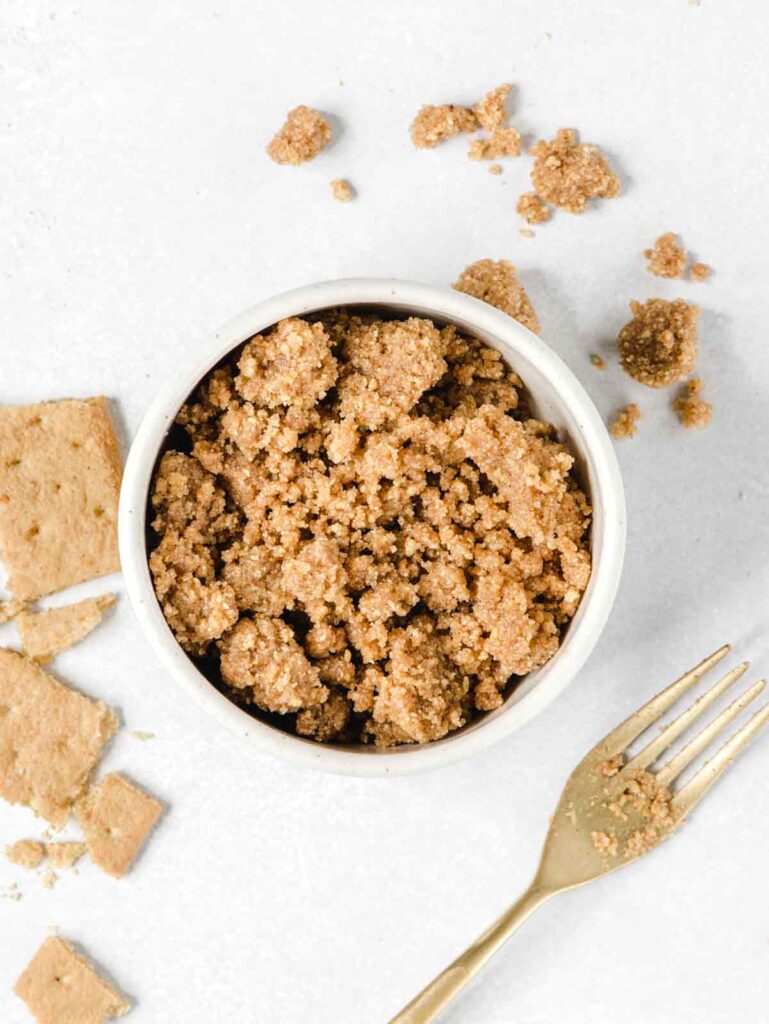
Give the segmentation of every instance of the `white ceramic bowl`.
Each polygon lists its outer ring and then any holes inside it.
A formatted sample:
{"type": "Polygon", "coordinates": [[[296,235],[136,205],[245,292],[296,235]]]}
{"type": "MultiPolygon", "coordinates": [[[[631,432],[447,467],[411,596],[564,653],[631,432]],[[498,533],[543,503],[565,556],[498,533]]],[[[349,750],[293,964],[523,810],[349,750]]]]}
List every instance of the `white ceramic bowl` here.
{"type": "Polygon", "coordinates": [[[124,473],[119,510],[119,539],[122,567],[132,605],[145,634],[169,673],[200,706],[258,750],[299,764],[339,773],[363,776],[403,775],[452,763],[493,744],[523,725],[553,700],[577,674],[599,638],[612,606],[621,573],[625,541],[625,505],[621,478],[613,447],[600,417],[584,389],[558,356],[543,342],[516,321],[485,303],[455,291],[406,281],[358,278],[324,282],[300,288],[264,301],[224,325],[181,366],[150,407],[133,442],[124,473]],[[444,739],[425,745],[382,750],[370,747],[324,745],[285,733],[247,714],[206,679],[179,646],[165,620],[154,593],[147,562],[146,513],[151,475],[165,438],[180,407],[210,369],[239,344],[282,319],[343,305],[384,307],[396,314],[418,315],[452,323],[497,349],[524,380],[537,416],[554,424],[574,455],[593,507],[591,580],[555,657],[520,683],[503,706],[444,739]]]}

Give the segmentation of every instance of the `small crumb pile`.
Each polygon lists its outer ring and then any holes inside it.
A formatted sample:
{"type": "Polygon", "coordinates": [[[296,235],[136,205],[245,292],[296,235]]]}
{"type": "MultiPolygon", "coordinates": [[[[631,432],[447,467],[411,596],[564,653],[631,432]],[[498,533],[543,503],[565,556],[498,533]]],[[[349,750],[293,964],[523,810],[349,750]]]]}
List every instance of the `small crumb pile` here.
{"type": "Polygon", "coordinates": [[[570,213],[582,213],[591,199],[616,197],[620,191],[620,181],[612,171],[606,158],[596,146],[576,142],[576,132],[572,129],[559,129],[552,141],[541,140],[532,147],[531,154],[536,158],[531,173],[531,178],[536,194],[542,199],[570,213]]]}
{"type": "Polygon", "coordinates": [[[414,119],[410,131],[414,146],[421,149],[435,148],[438,144],[462,133],[475,131],[478,127],[478,121],[473,111],[465,107],[451,104],[445,105],[424,105],[414,119]]]}
{"type": "Polygon", "coordinates": [[[551,210],[536,192],[527,192],[520,195],[516,208],[517,211],[527,223],[534,225],[543,223],[549,220],[551,216],[551,210]]]}
{"type": "Polygon", "coordinates": [[[628,438],[632,438],[637,432],[637,423],[642,417],[639,407],[634,403],[630,403],[623,409],[619,411],[609,425],[610,433],[615,439],[628,438]]]}
{"type": "Polygon", "coordinates": [[[354,198],[355,193],[351,185],[346,179],[336,178],[331,181],[330,184],[333,198],[341,202],[348,202],[354,198]]]}
{"type": "Polygon", "coordinates": [[[628,821],[628,810],[633,809],[644,821],[640,828],[634,830],[626,841],[624,852],[626,858],[636,857],[654,848],[668,831],[675,825],[672,806],[672,794],[667,787],[658,786],[655,775],[642,769],[628,782],[624,791],[617,800],[609,805],[609,809],[619,820],[628,821]]]}
{"type": "Polygon", "coordinates": [[[622,368],[632,377],[641,383],[654,388],[665,387],[683,378],[693,370],[698,352],[697,317],[699,313],[698,307],[681,299],[672,301],[656,298],[644,302],[630,301],[630,307],[633,317],[619,332],[617,342],[622,368]]]}
{"type": "Polygon", "coordinates": [[[701,262],[696,262],[691,267],[690,274],[695,281],[702,282],[708,279],[712,273],[711,267],[701,262]]]}
{"type": "Polygon", "coordinates": [[[465,269],[453,286],[457,290],[486,302],[509,315],[536,334],[540,334],[540,326],[536,313],[524,288],[519,282],[514,265],[506,260],[498,260],[482,259],[472,264],[465,269]]]}
{"type": "Polygon", "coordinates": [[[511,89],[510,84],[503,84],[490,92],[474,106],[473,110],[481,128],[489,133],[489,137],[481,137],[471,141],[468,156],[474,160],[496,160],[507,157],[518,157],[521,151],[521,136],[515,128],[504,124],[507,117],[506,108],[506,101],[511,89]]]}
{"type": "MultiPolygon", "coordinates": [[[[688,259],[687,253],[679,243],[675,234],[670,232],[662,235],[657,239],[653,247],[644,251],[644,255],[648,262],[648,270],[656,276],[665,278],[678,279],[685,277],[688,259]]],[[[711,269],[703,263],[697,262],[690,266],[690,276],[696,281],[704,281],[711,275],[711,269]]]]}
{"type": "Polygon", "coordinates": [[[331,142],[332,136],[331,125],[321,113],[305,105],[300,105],[290,111],[283,126],[266,148],[271,159],[278,164],[296,166],[313,159],[331,142]]]}
{"type": "Polygon", "coordinates": [[[673,400],[673,407],[683,426],[689,429],[696,429],[708,426],[712,416],[712,404],[700,398],[704,384],[700,378],[693,378],[685,384],[680,395],[673,400]]]}

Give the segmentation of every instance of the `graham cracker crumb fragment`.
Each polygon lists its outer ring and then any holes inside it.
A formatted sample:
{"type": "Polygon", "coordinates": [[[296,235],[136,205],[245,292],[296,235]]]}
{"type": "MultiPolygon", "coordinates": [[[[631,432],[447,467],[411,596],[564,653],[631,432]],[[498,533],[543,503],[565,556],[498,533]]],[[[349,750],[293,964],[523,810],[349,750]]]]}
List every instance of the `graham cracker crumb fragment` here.
{"type": "Polygon", "coordinates": [[[99,624],[105,611],[116,602],[114,594],[105,594],[70,605],[38,612],[21,612],[16,619],[24,653],[29,657],[39,662],[44,662],[82,640],[99,624]]]}
{"type": "Polygon", "coordinates": [[[43,843],[33,840],[19,840],[6,847],[6,857],[12,863],[29,870],[37,868],[45,857],[45,849],[43,843]]]}
{"type": "Polygon", "coordinates": [[[9,802],[24,804],[58,828],[66,824],[72,803],[79,797],[108,740],[117,729],[117,716],[101,702],[97,703],[63,685],[46,673],[34,662],[11,650],[0,648],[0,795],[9,802]]]}
{"type": "Polygon", "coordinates": [[[615,833],[608,831],[593,831],[591,834],[591,841],[595,849],[606,856],[616,856],[618,852],[618,840],[615,833]]]}
{"type": "Polygon", "coordinates": [[[65,869],[73,867],[86,851],[86,844],[76,841],[61,841],[59,842],[49,843],[45,844],[45,851],[53,867],[60,869],[65,869]]]}
{"type": "Polygon", "coordinates": [[[162,812],[163,808],[159,802],[117,773],[110,773],[101,782],[90,789],[86,797],[77,804],[75,812],[84,833],[89,854],[94,863],[112,877],[120,878],[128,871],[162,812]]]}
{"type": "Polygon", "coordinates": [[[598,768],[599,773],[608,778],[618,774],[624,765],[625,761],[623,754],[618,754],[599,765],[598,768]]]}
{"type": "Polygon", "coordinates": [[[5,886],[0,886],[0,898],[7,899],[17,903],[22,899],[22,895],[16,883],[13,883],[5,886]]]}
{"type": "Polygon", "coordinates": [[[50,868],[46,868],[41,875],[41,884],[45,889],[50,890],[55,886],[58,877],[54,871],[50,868]]]}
{"type": "Polygon", "coordinates": [[[125,1014],[130,1010],[132,1004],[98,974],[94,966],[65,940],[57,936],[51,936],[45,940],[14,986],[14,991],[26,1004],[38,1024],[100,1024],[125,1014]]]}
{"type": "Polygon", "coordinates": [[[679,278],[683,277],[686,265],[686,252],[678,243],[675,233],[665,233],[658,238],[652,248],[644,250],[644,255],[648,262],[648,270],[656,276],[667,278],[679,278]]]}
{"type": "Polygon", "coordinates": [[[520,195],[516,208],[517,212],[521,215],[526,222],[530,224],[538,224],[543,223],[549,220],[551,216],[551,208],[534,192],[527,192],[520,195]]]}
{"type": "Polygon", "coordinates": [[[467,266],[453,286],[456,290],[482,300],[513,317],[534,333],[539,335],[540,327],[536,314],[525,290],[518,280],[515,267],[507,260],[494,261],[489,259],[484,259],[467,266]]]}
{"type": "Polygon", "coordinates": [[[410,131],[413,144],[418,148],[433,148],[441,142],[463,133],[476,130],[478,126],[476,115],[470,109],[449,103],[448,105],[424,105],[414,119],[410,131]]]}
{"type": "Polygon", "coordinates": [[[712,273],[712,268],[701,262],[696,262],[691,267],[691,276],[695,281],[702,282],[708,279],[712,273]]]}
{"type": "Polygon", "coordinates": [[[529,238],[535,238],[535,233],[531,229],[527,228],[520,228],[519,233],[522,237],[529,238]]]}
{"type": "Polygon", "coordinates": [[[684,377],[693,370],[698,352],[697,318],[700,312],[698,307],[683,300],[651,299],[645,302],[631,301],[630,307],[633,317],[619,332],[617,342],[622,368],[632,377],[641,383],[654,388],[667,386],[684,377]]]}
{"type": "Polygon", "coordinates": [[[11,620],[21,612],[27,606],[25,601],[14,599],[0,602],[0,625],[1,625],[11,620]]]}
{"type": "Polygon", "coordinates": [[[0,558],[8,573],[8,587],[16,598],[29,600],[119,569],[116,524],[121,467],[117,442],[105,398],[48,402],[29,406],[0,408],[0,558]]]}
{"type": "Polygon", "coordinates": [[[589,358],[592,365],[598,369],[602,370],[606,369],[606,362],[601,356],[596,353],[591,353],[589,358]]]}
{"type": "Polygon", "coordinates": [[[521,151],[521,138],[519,133],[514,127],[497,128],[489,138],[479,138],[471,140],[468,152],[469,158],[473,160],[497,160],[502,158],[519,156],[521,151]]]}
{"type": "Polygon", "coordinates": [[[559,129],[552,141],[539,140],[530,150],[535,159],[531,174],[535,192],[544,200],[568,212],[582,213],[591,199],[616,197],[620,191],[620,181],[612,171],[605,157],[596,146],[576,142],[576,132],[572,129],[559,129]]]}
{"type": "Polygon", "coordinates": [[[480,101],[474,105],[473,111],[481,128],[491,133],[502,126],[507,116],[505,106],[507,98],[511,90],[511,86],[505,83],[492,90],[480,101]]]}
{"type": "Polygon", "coordinates": [[[693,378],[685,384],[680,394],[673,401],[673,407],[683,426],[689,429],[700,429],[709,425],[712,415],[712,404],[700,398],[704,383],[698,378],[693,378]]]}
{"type": "Polygon", "coordinates": [[[132,732],[132,736],[137,739],[141,741],[148,741],[155,738],[155,734],[151,732],[140,730],[136,730],[132,732]]]}
{"type": "Polygon", "coordinates": [[[610,423],[609,428],[611,435],[616,439],[627,438],[631,438],[636,435],[637,430],[636,423],[640,420],[642,415],[638,407],[635,403],[630,403],[623,409],[618,412],[615,417],[610,423]]]}
{"type": "Polygon", "coordinates": [[[283,126],[268,145],[267,153],[274,162],[283,165],[297,165],[315,158],[332,140],[332,130],[330,124],[320,112],[304,105],[300,105],[290,111],[283,126]]]}
{"type": "Polygon", "coordinates": [[[503,169],[501,165],[496,163],[492,163],[488,169],[489,173],[496,176],[501,174],[503,169]]]}
{"type": "Polygon", "coordinates": [[[341,202],[348,202],[354,198],[355,192],[347,179],[335,178],[330,183],[333,198],[341,202]]]}

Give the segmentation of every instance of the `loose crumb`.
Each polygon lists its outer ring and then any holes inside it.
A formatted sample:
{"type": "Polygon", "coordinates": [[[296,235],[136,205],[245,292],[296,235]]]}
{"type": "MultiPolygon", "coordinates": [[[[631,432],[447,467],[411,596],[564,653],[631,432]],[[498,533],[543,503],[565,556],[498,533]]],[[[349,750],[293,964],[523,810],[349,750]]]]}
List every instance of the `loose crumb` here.
{"type": "Polygon", "coordinates": [[[45,849],[42,843],[34,840],[19,840],[6,847],[6,857],[12,863],[32,871],[39,866],[45,857],[45,849]]]}
{"type": "Polygon", "coordinates": [[[472,132],[478,128],[478,121],[472,110],[461,106],[450,104],[448,105],[426,105],[422,107],[412,123],[410,131],[413,144],[418,148],[433,148],[444,141],[465,132],[472,132]]]}
{"type": "Polygon", "coordinates": [[[601,356],[596,353],[590,353],[590,361],[593,366],[600,370],[606,369],[606,362],[601,356]]]}
{"type": "Polygon", "coordinates": [[[700,398],[703,387],[703,383],[701,379],[695,377],[686,383],[681,392],[673,401],[673,407],[683,426],[689,429],[700,429],[709,425],[712,415],[712,404],[700,398]]]}
{"type": "Polygon", "coordinates": [[[620,181],[612,171],[606,158],[596,146],[576,142],[576,132],[572,129],[559,129],[552,141],[539,140],[530,151],[536,159],[531,172],[531,178],[536,193],[543,199],[568,212],[577,213],[583,212],[589,200],[599,198],[612,198],[620,193],[620,181]]]}
{"type": "Polygon", "coordinates": [[[73,867],[81,858],[86,853],[86,846],[83,842],[73,841],[62,841],[53,843],[47,843],[45,849],[52,866],[59,869],[67,869],[73,867]]]}
{"type": "Polygon", "coordinates": [[[7,899],[14,902],[18,902],[22,899],[22,895],[16,883],[3,886],[0,886],[0,898],[7,899]]]}
{"type": "Polygon", "coordinates": [[[613,832],[605,831],[593,831],[591,834],[591,840],[595,849],[606,856],[616,856],[618,852],[618,840],[616,836],[613,832]]]}
{"type": "Polygon", "coordinates": [[[335,178],[330,183],[333,198],[341,202],[348,202],[355,197],[355,191],[346,179],[335,178]]]}
{"type": "Polygon", "coordinates": [[[151,732],[139,730],[132,731],[132,736],[137,739],[141,741],[147,741],[155,738],[155,734],[151,732]]]}
{"type": "Polygon", "coordinates": [[[501,174],[503,169],[501,165],[497,163],[492,163],[488,169],[489,173],[493,175],[497,175],[501,174]]]}
{"type": "Polygon", "coordinates": [[[549,220],[551,216],[551,208],[534,192],[527,192],[520,195],[516,208],[517,212],[521,215],[526,222],[530,224],[538,224],[543,223],[549,220]]]}
{"type": "Polygon", "coordinates": [[[683,300],[651,299],[645,302],[630,301],[630,307],[633,317],[619,332],[617,343],[622,367],[631,377],[648,386],[657,388],[667,386],[684,377],[693,370],[698,352],[697,318],[700,312],[698,307],[683,300]]]}
{"type": "Polygon", "coordinates": [[[632,438],[637,432],[636,422],[641,419],[642,415],[638,407],[635,403],[631,403],[617,413],[614,419],[610,422],[609,429],[612,436],[617,439],[626,438],[632,438]]]}
{"type": "Polygon", "coordinates": [[[624,765],[625,762],[623,754],[618,754],[599,765],[598,770],[602,775],[608,778],[618,774],[624,765]]]}
{"type": "Polygon", "coordinates": [[[490,92],[473,107],[473,112],[482,129],[492,133],[502,126],[507,116],[505,107],[507,98],[512,88],[509,84],[502,84],[490,92]]]}
{"type": "Polygon", "coordinates": [[[332,140],[332,130],[330,124],[320,112],[304,105],[300,105],[290,111],[283,126],[268,145],[267,152],[271,159],[278,164],[295,166],[315,158],[332,140]]]}
{"type": "Polygon", "coordinates": [[[502,158],[519,156],[521,151],[521,138],[519,132],[513,127],[497,128],[490,137],[471,140],[468,152],[469,158],[473,160],[497,160],[502,158]]]}
{"type": "Polygon", "coordinates": [[[50,868],[46,868],[43,872],[41,878],[41,883],[45,889],[50,890],[55,886],[58,877],[54,871],[50,868]]]}
{"type": "Polygon", "coordinates": [[[696,262],[691,267],[691,276],[695,281],[702,282],[708,279],[712,273],[712,268],[701,262],[696,262]]]}
{"type": "Polygon", "coordinates": [[[645,250],[644,255],[648,262],[648,270],[656,276],[666,278],[681,278],[684,274],[687,259],[685,250],[678,244],[676,235],[672,233],[667,233],[660,236],[656,241],[653,247],[645,250]]]}
{"type": "Polygon", "coordinates": [[[529,238],[535,238],[535,233],[531,229],[527,228],[520,228],[519,233],[522,237],[529,238]]]}
{"type": "Polygon", "coordinates": [[[513,264],[506,260],[498,260],[482,259],[468,266],[462,273],[453,287],[457,290],[482,300],[513,317],[534,333],[539,335],[540,327],[536,313],[523,286],[518,281],[516,269],[513,264]]]}

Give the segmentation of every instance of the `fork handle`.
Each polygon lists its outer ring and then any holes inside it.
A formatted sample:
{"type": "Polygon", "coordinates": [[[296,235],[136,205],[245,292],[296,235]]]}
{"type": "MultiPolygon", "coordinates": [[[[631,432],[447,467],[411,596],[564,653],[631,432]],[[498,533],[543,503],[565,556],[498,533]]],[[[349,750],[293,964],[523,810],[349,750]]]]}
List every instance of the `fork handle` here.
{"type": "Polygon", "coordinates": [[[431,982],[391,1020],[389,1024],[431,1024],[515,930],[546,900],[554,894],[554,890],[544,888],[535,880],[526,892],[465,951],[431,982]]]}

